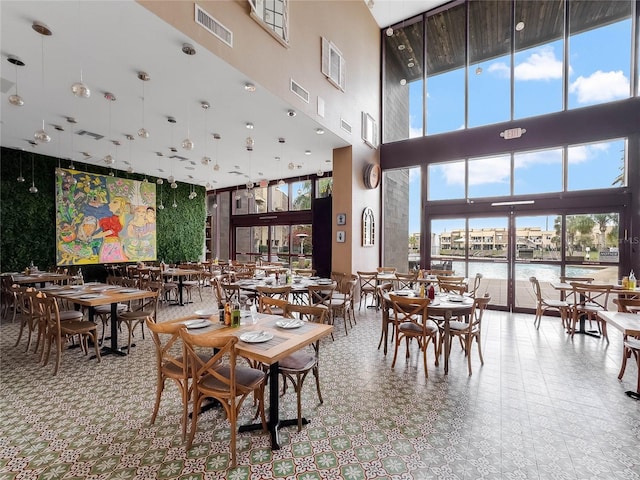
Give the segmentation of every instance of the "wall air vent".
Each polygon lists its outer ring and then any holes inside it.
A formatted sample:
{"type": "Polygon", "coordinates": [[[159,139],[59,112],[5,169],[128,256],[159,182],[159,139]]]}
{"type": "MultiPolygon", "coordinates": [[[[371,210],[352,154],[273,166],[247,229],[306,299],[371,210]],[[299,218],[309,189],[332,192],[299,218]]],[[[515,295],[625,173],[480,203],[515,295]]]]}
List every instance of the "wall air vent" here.
{"type": "Polygon", "coordinates": [[[83,136],[87,136],[91,137],[96,140],[100,140],[104,138],[104,135],[102,135],[91,132],[84,130],[80,130],[75,133],[78,135],[83,136]]]}
{"type": "Polygon", "coordinates": [[[233,32],[223,25],[217,20],[204,11],[199,5],[195,4],[195,22],[204,28],[230,47],[233,48],[233,32]]]}
{"type": "Polygon", "coordinates": [[[340,120],[340,125],[343,130],[351,134],[352,132],[352,128],[350,124],[346,121],[343,119],[340,120]]]}
{"type": "Polygon", "coordinates": [[[301,98],[304,102],[309,103],[309,99],[310,95],[309,92],[296,82],[292,79],[290,79],[290,90],[296,95],[301,98]]]}

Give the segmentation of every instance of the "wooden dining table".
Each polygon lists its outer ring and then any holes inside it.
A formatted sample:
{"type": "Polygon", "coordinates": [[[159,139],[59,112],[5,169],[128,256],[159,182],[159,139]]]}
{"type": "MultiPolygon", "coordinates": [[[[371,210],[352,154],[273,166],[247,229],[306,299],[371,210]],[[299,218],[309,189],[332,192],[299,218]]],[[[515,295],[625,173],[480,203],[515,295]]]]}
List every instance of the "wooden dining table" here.
{"type": "MultiPolygon", "coordinates": [[[[474,302],[472,297],[465,295],[462,296],[440,293],[429,303],[427,311],[430,316],[442,317],[443,321],[444,364],[444,374],[448,375],[450,351],[450,323],[451,317],[465,316],[469,316],[472,312],[474,302]]],[[[416,292],[412,290],[390,291],[395,295],[410,296],[416,296],[416,292]]],[[[383,294],[385,302],[390,302],[389,292],[383,294]]],[[[386,345],[387,339],[384,339],[386,345]]]]}
{"type": "MultiPolygon", "coordinates": [[[[640,337],[640,314],[634,313],[611,311],[598,312],[598,316],[608,324],[621,331],[624,337],[630,336],[635,337],[640,337]]],[[[640,380],[639,383],[639,389],[635,391],[629,391],[625,392],[628,396],[640,401],[640,380]]],[[[640,378],[640,371],[638,371],[638,375],[640,378]]]]}
{"type": "Polygon", "coordinates": [[[190,276],[194,275],[198,275],[203,272],[200,270],[181,268],[167,268],[161,271],[161,273],[164,277],[178,277],[178,306],[184,306],[183,296],[184,278],[190,276]]]}
{"type": "MultiPolygon", "coordinates": [[[[331,325],[306,322],[300,328],[290,329],[277,327],[277,323],[283,320],[282,316],[258,313],[254,316],[255,324],[252,317],[247,317],[246,324],[241,321],[240,327],[229,327],[220,322],[216,313],[208,318],[210,325],[203,328],[189,329],[189,333],[214,336],[231,335],[238,336],[240,340],[235,347],[238,354],[248,359],[260,362],[270,366],[269,371],[269,412],[267,424],[270,435],[272,451],[280,449],[279,434],[279,428],[298,424],[297,418],[291,419],[281,419],[279,407],[280,388],[279,383],[279,361],[296,351],[301,349],[332,333],[333,329],[331,325]],[[267,341],[258,343],[249,343],[242,340],[243,334],[252,332],[265,332],[274,336],[267,341]]],[[[262,423],[253,423],[240,426],[238,431],[250,431],[262,429],[262,423]]],[[[193,315],[182,318],[171,321],[182,322],[193,320],[198,316],[193,315]]],[[[303,418],[302,423],[307,424],[309,419],[303,418]]]]}
{"type": "Polygon", "coordinates": [[[31,285],[35,286],[40,285],[41,288],[45,287],[47,283],[57,283],[69,280],[75,277],[71,275],[52,272],[38,272],[30,274],[18,273],[11,274],[13,279],[13,283],[23,285],[31,285]]]}
{"type": "MultiPolygon", "coordinates": [[[[640,288],[634,289],[623,288],[621,285],[614,285],[610,293],[620,297],[635,298],[640,296],[640,288]]],[[[573,291],[573,287],[570,283],[557,281],[558,282],[550,282],[551,287],[561,292],[560,298],[564,300],[567,292],[573,291]]],[[[586,330],[586,323],[584,315],[579,317],[579,328],[573,333],[577,334],[581,334],[600,338],[601,335],[596,331],[586,330]]],[[[600,282],[594,282],[590,285],[604,285],[600,282]]]]}
{"type": "Polygon", "coordinates": [[[126,357],[128,351],[118,348],[118,334],[117,309],[118,304],[140,299],[151,298],[157,295],[157,292],[117,286],[96,282],[81,285],[63,286],[52,286],[41,289],[47,295],[88,308],[88,320],[94,322],[95,307],[102,305],[111,305],[110,346],[103,345],[101,355],[115,354],[126,357]]]}

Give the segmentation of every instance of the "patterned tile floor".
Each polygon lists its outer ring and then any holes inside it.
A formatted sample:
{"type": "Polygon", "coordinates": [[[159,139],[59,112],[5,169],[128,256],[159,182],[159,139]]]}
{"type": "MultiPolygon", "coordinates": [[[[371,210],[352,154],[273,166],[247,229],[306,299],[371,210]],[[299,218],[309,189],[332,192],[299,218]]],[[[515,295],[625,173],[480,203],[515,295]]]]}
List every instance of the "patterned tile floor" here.
{"type": "MultiPolygon", "coordinates": [[[[324,405],[318,405],[313,381],[304,385],[303,411],[312,421],[299,434],[294,426],[281,430],[282,450],[270,451],[268,435],[259,432],[238,435],[238,468],[228,469],[228,425],[215,410],[202,415],[193,448],[186,453],[180,434],[180,400],[175,386],[168,384],[155,425],[148,425],[156,386],[153,340],[136,338],[137,347],[125,358],[108,356],[99,364],[73,349],[64,353],[60,374],[53,378],[51,365],[41,368],[32,353],[24,353],[24,344],[14,349],[18,326],[4,321],[0,327],[0,479],[248,479],[281,478],[286,480],[339,479],[640,479],[640,403],[623,394],[635,386],[636,368],[631,364],[623,381],[617,381],[621,340],[620,333],[611,328],[610,342],[578,335],[572,342],[562,331],[556,318],[544,318],[539,332],[533,328],[531,316],[489,311],[485,315],[483,344],[486,364],[481,367],[474,349],[472,377],[467,376],[466,362],[458,346],[454,344],[449,377],[429,359],[429,379],[425,379],[420,357],[414,349],[407,363],[402,355],[394,371],[390,367],[392,356],[378,350],[380,314],[364,307],[348,337],[338,324],[334,341],[322,341],[321,376],[324,405]]],[[[160,322],[212,304],[209,291],[204,302],[181,307],[164,307],[160,313],[160,322]]],[[[290,388],[281,403],[285,416],[295,417],[295,396],[290,388]]],[[[253,412],[249,401],[240,422],[249,422],[253,412]]]]}

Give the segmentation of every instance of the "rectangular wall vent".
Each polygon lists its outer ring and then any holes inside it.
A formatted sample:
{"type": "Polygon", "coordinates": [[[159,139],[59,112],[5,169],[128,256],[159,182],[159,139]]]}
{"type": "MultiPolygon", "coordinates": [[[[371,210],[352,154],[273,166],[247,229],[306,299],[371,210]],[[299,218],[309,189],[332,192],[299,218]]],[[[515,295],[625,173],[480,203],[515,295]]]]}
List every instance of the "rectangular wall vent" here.
{"type": "Polygon", "coordinates": [[[102,135],[91,132],[84,130],[80,130],[76,132],[76,134],[82,136],[89,136],[95,139],[96,140],[100,140],[105,137],[102,135]]]}
{"type": "Polygon", "coordinates": [[[341,128],[345,131],[351,134],[352,132],[352,128],[350,124],[346,121],[343,119],[341,119],[340,124],[341,128]]]}
{"type": "Polygon", "coordinates": [[[290,79],[290,90],[304,101],[304,102],[309,103],[309,100],[310,96],[309,92],[296,82],[292,79],[290,79]]]}
{"type": "Polygon", "coordinates": [[[199,5],[195,4],[195,22],[204,28],[230,47],[233,47],[233,32],[230,30],[213,17],[203,10],[199,5]]]}

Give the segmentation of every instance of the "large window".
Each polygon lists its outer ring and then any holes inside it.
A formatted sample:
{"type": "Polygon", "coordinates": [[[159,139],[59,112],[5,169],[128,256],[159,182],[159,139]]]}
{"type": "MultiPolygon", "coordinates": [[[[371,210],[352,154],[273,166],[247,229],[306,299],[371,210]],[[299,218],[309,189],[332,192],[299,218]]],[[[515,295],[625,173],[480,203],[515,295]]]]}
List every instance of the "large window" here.
{"type": "Polygon", "coordinates": [[[435,10],[384,31],[383,143],[407,139],[421,134],[432,135],[530,117],[627,98],[632,95],[631,86],[633,41],[632,0],[566,0],[506,1],[500,0],[465,1],[449,8],[435,10]],[[426,52],[426,65],[419,69],[422,52],[426,52]],[[567,11],[569,29],[565,32],[565,11],[567,11]]]}

